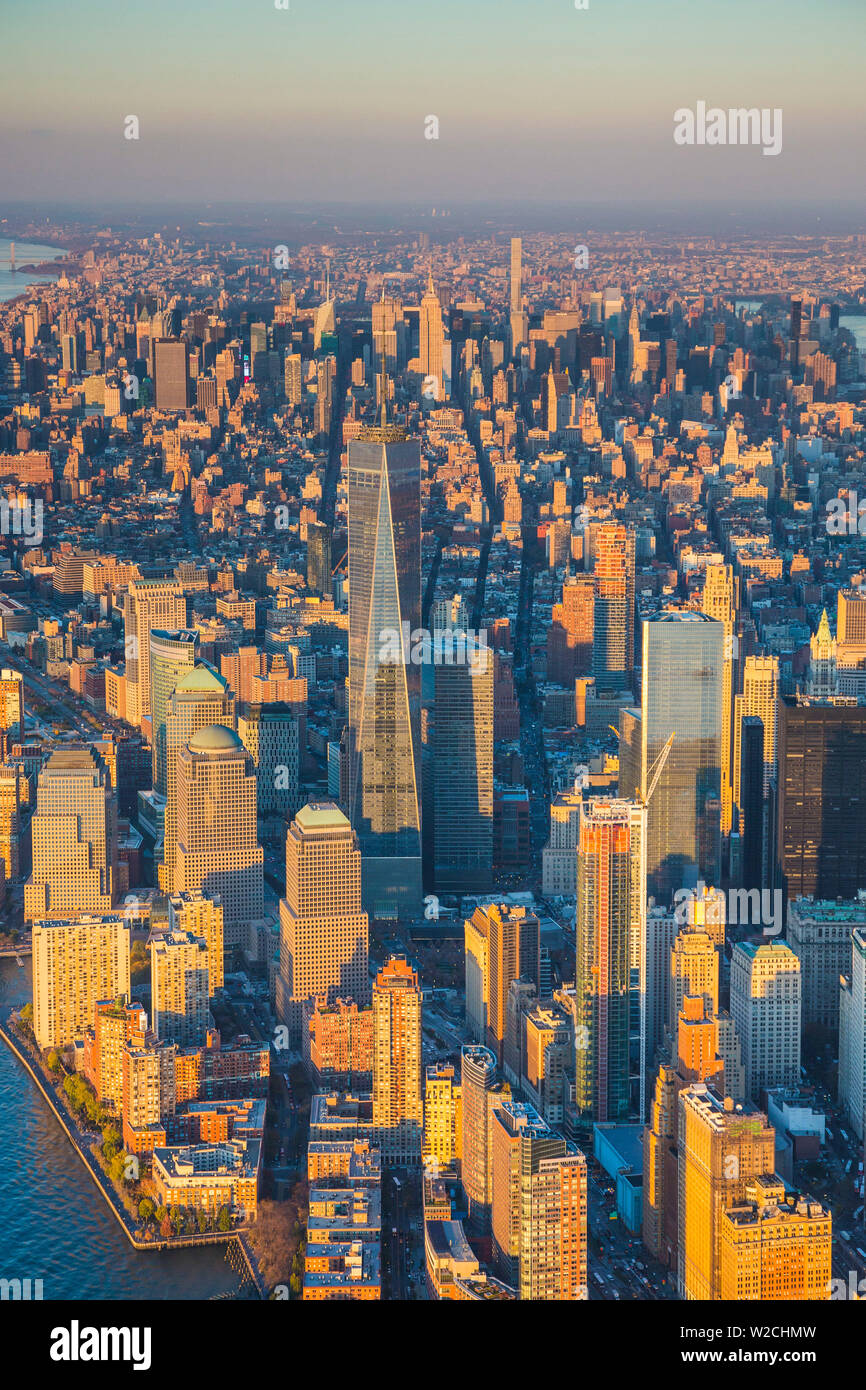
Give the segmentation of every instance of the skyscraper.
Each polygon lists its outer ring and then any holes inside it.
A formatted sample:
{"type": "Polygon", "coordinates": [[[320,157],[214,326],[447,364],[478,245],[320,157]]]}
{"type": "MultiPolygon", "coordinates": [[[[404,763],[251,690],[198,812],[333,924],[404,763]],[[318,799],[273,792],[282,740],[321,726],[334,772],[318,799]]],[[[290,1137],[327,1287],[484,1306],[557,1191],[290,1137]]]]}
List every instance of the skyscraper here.
{"type": "Polygon", "coordinates": [[[124,597],[125,651],[127,722],[137,726],[152,712],[150,634],[155,629],[170,631],[184,628],[187,620],[187,601],[177,580],[136,580],[131,581],[124,597]]]}
{"type": "Polygon", "coordinates": [[[0,672],[0,740],[5,740],[4,747],[13,741],[23,741],[25,733],[23,691],[24,684],[22,675],[14,669],[4,668],[0,672]]]}
{"type": "Polygon", "coordinates": [[[166,726],[169,698],[180,678],[194,667],[197,653],[198,633],[193,630],[181,629],[167,630],[155,628],[149,633],[152,724],[152,789],[165,797],[167,789],[166,726]]]}
{"type": "Polygon", "coordinates": [[[619,523],[604,523],[594,528],[595,585],[592,670],[598,690],[615,692],[632,689],[634,676],[635,564],[635,541],[633,529],[619,523]]]}
{"type": "Polygon", "coordinates": [[[521,285],[522,273],[522,238],[512,236],[510,244],[510,311],[512,315],[519,312],[522,307],[522,289],[521,285]]]}
{"type": "Polygon", "coordinates": [[[775,941],[763,943],[741,942],[734,946],[731,962],[730,993],[731,1012],[742,1044],[747,1096],[757,1101],[765,1090],[779,1086],[792,1087],[798,1083],[800,1071],[801,1025],[801,973],[799,960],[786,942],[775,941]]]}
{"type": "Polygon", "coordinates": [[[177,756],[177,837],[174,891],[200,891],[220,897],[224,915],[224,938],[227,951],[236,946],[248,948],[250,924],[263,918],[263,850],[257,843],[256,780],[252,763],[235,731],[222,725],[208,725],[195,732],[177,756]]]}
{"type": "Polygon", "coordinates": [[[634,802],[618,799],[585,798],[582,805],[578,857],[576,925],[576,1028],[578,1032],[576,1052],[575,1102],[582,1125],[624,1119],[630,1111],[630,1071],[638,1074],[638,1113],[643,1118],[646,1059],[645,977],[646,969],[646,808],[634,802]]]}
{"type": "Polygon", "coordinates": [[[750,1105],[736,1106],[730,1097],[723,1098],[700,1081],[684,1089],[679,1096],[678,1146],[679,1194],[678,1281],[680,1297],[689,1300],[719,1300],[721,1281],[721,1225],[724,1212],[742,1202],[752,1179],[774,1173],[775,1135],[765,1116],[750,1105]]]}
{"type": "Polygon", "coordinates": [[[117,800],[106,770],[91,748],[80,747],[55,750],[38,777],[37,808],[31,823],[32,845],[32,872],[24,887],[25,920],[68,917],[83,913],[104,914],[112,908],[117,860],[117,800]]]}
{"type": "Polygon", "coordinates": [[[33,924],[33,1031],[40,1049],[66,1047],[93,1025],[97,1001],[130,996],[130,926],[121,914],[91,914],[85,912],[73,919],[59,920],[36,919],[33,924]]]}
{"type": "Polygon", "coordinates": [[[648,806],[646,863],[648,892],[662,902],[671,902],[678,888],[694,886],[699,878],[710,884],[719,884],[721,864],[721,738],[724,650],[724,625],[692,610],[668,610],[643,621],[642,708],[621,714],[620,793],[645,799],[654,764],[672,732],[675,739],[648,806]]]}
{"type": "Polygon", "coordinates": [[[489,1229],[491,1210],[491,1184],[489,1154],[490,1099],[495,1093],[497,1074],[496,1055],[484,1046],[463,1046],[461,1050],[461,1091],[463,1106],[463,1154],[461,1164],[461,1180],[469,1207],[470,1218],[478,1229],[489,1229]]]}
{"type": "Polygon", "coordinates": [[[214,894],[206,894],[199,890],[176,892],[167,900],[170,931],[185,933],[205,940],[207,948],[208,991],[211,996],[224,985],[224,913],[220,897],[214,894]]]}
{"type": "Polygon", "coordinates": [[[504,1100],[493,1112],[491,1126],[493,1248],[498,1271],[505,1282],[518,1290],[521,1300],[586,1300],[586,1166],[583,1154],[548,1126],[531,1105],[504,1100]]]}
{"type": "Polygon", "coordinates": [[[331,597],[331,532],[329,527],[321,522],[310,522],[307,526],[307,563],[306,574],[308,586],[315,594],[331,597]]]}
{"type": "Polygon", "coordinates": [[[702,612],[723,624],[725,639],[723,667],[721,738],[721,830],[723,837],[730,834],[732,819],[732,734],[734,675],[734,632],[737,610],[737,583],[731,564],[708,565],[702,597],[702,612]]]}
{"type": "Polygon", "coordinates": [[[376,976],[373,991],[373,1125],[384,1163],[396,1166],[420,1165],[423,1142],[421,991],[417,974],[404,958],[393,956],[376,976]]]}
{"type": "Polygon", "coordinates": [[[227,681],[206,663],[200,662],[186,674],[181,676],[169,697],[165,725],[166,796],[162,858],[159,868],[159,885],[163,892],[170,893],[176,888],[178,757],[194,733],[207,726],[219,723],[230,729],[235,726],[235,701],[227,681]]]}
{"type": "Polygon", "coordinates": [[[186,931],[172,930],[158,938],[151,946],[151,1012],[153,1031],[158,1039],[189,1047],[202,1046],[206,1039],[208,1020],[209,979],[208,974],[208,950],[206,941],[186,931]]]}
{"type": "Polygon", "coordinates": [[[778,815],[776,836],[782,884],[790,901],[801,895],[822,899],[853,899],[866,882],[866,821],[861,811],[866,802],[866,707],[806,698],[781,697],[778,704],[778,815]]]}
{"type": "Polygon", "coordinates": [[[858,1138],[862,1140],[866,1134],[866,929],[857,926],[853,931],[849,958],[841,983],[839,1017],[839,1049],[838,1088],[839,1100],[858,1138]]]}
{"type": "MultiPolygon", "coordinates": [[[[429,278],[427,292],[421,300],[419,316],[419,358],[420,370],[423,376],[435,379],[435,401],[444,400],[443,368],[444,331],[441,306],[435,291],[431,274],[429,278]]],[[[433,389],[428,386],[428,391],[433,389]]]]}
{"type": "Polygon", "coordinates": [[[292,707],[284,700],[264,704],[252,703],[241,705],[238,716],[238,733],[256,769],[259,816],[279,815],[285,818],[294,813],[298,804],[299,752],[299,721],[292,707]]]}
{"type": "Polygon", "coordinates": [[[361,905],[361,858],[355,833],[345,815],[334,802],[320,801],[303,806],[294,817],[286,838],[286,897],[280,902],[280,961],[276,987],[277,1014],[289,1028],[291,1038],[300,1038],[303,1004],[311,998],[332,1006],[340,997],[364,1006],[369,1000],[368,954],[368,918],[361,905]]]}
{"type": "Polygon", "coordinates": [[[185,340],[161,338],[153,343],[155,386],[155,406],[157,410],[170,412],[186,410],[189,402],[189,383],[188,346],[185,340]]]}
{"type": "Polygon", "coordinates": [[[487,892],[493,887],[493,649],[464,643],[469,660],[450,663],[443,658],[450,652],[451,632],[433,636],[433,662],[425,664],[422,674],[424,706],[422,730],[422,757],[425,796],[423,814],[425,844],[432,886],[438,892],[487,892]]]}
{"type": "Polygon", "coordinates": [[[410,632],[420,626],[420,447],[401,428],[385,424],[368,428],[349,444],[348,469],[349,589],[349,814],[361,848],[364,905],[372,917],[392,918],[417,913],[421,902],[420,751],[420,666],[408,660],[404,642],[403,661],[383,654],[383,646],[395,632],[402,639],[406,623],[410,632]]]}
{"type": "Polygon", "coordinates": [[[513,980],[524,977],[538,988],[540,976],[540,926],[538,917],[524,907],[505,903],[477,907],[472,920],[474,927],[486,935],[489,990],[487,1005],[487,1044],[501,1065],[504,1047],[508,993],[513,980]]]}

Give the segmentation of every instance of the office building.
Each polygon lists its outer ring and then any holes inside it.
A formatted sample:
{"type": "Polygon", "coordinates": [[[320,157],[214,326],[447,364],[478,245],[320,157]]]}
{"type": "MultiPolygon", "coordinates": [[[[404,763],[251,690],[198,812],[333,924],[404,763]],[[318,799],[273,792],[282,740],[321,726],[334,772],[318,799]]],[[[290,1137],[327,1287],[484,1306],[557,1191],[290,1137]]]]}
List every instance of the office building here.
{"type": "Polygon", "coordinates": [[[800,962],[788,944],[775,941],[766,943],[740,942],[734,948],[731,963],[731,1011],[742,1044],[747,1096],[757,1100],[767,1088],[796,1085],[800,1071],[801,1009],[801,985],[800,962]]]}
{"type": "Polygon", "coordinates": [[[823,1301],[831,1297],[832,1255],[832,1216],[820,1203],[787,1191],[783,1182],[771,1175],[761,1175],[747,1186],[743,1201],[721,1212],[719,1228],[719,1299],[726,1302],[823,1301]]]}
{"type": "Polygon", "coordinates": [[[62,748],[54,752],[39,774],[36,811],[31,822],[32,850],[32,872],[25,885],[24,900],[25,920],[66,917],[83,913],[100,915],[111,911],[117,867],[117,799],[104,766],[90,747],[62,748]]]}
{"type": "Polygon", "coordinates": [[[476,911],[473,917],[464,920],[465,997],[465,1019],[467,1033],[473,1041],[481,1044],[487,1035],[489,996],[489,921],[486,912],[476,911]]]}
{"type": "Polygon", "coordinates": [[[274,701],[266,704],[244,704],[238,711],[238,734],[255,767],[257,786],[257,806],[259,817],[280,816],[286,819],[298,809],[298,789],[300,760],[299,733],[300,722],[294,707],[283,701],[274,701]]]}
{"type": "Polygon", "coordinates": [[[256,781],[253,766],[235,731],[225,726],[213,724],[195,731],[177,757],[177,842],[174,892],[200,892],[220,897],[223,912],[225,950],[250,947],[250,926],[264,915],[263,885],[263,851],[257,842],[256,781]]]}
{"type": "Polygon", "coordinates": [[[491,1121],[493,1250],[498,1273],[506,1284],[518,1290],[521,1300],[570,1301],[586,1299],[586,1166],[583,1154],[548,1126],[531,1105],[505,1100],[494,1110],[491,1121]]]}
{"type": "Polygon", "coordinates": [[[392,957],[377,975],[373,988],[373,1123],[384,1166],[412,1166],[421,1162],[423,1143],[422,1042],[421,1027],[421,992],[417,974],[404,958],[392,957]]]}
{"type": "Polygon", "coordinates": [[[562,791],[554,794],[550,804],[550,837],[542,852],[542,893],[544,897],[575,895],[577,878],[577,851],[579,838],[581,795],[579,791],[562,791]]]}
{"type": "Polygon", "coordinates": [[[707,565],[701,600],[702,613],[723,624],[725,641],[722,674],[722,708],[720,753],[721,761],[721,832],[724,837],[731,832],[733,796],[732,789],[733,768],[732,754],[733,692],[736,688],[735,679],[734,630],[736,622],[738,585],[732,565],[707,565]]]}
{"type": "Polygon", "coordinates": [[[206,941],[187,932],[174,930],[164,934],[153,942],[151,948],[151,1006],[153,1032],[159,1040],[176,1043],[183,1047],[196,1047],[205,1043],[209,1016],[208,948],[206,941]]]}
{"type": "Polygon", "coordinates": [[[419,315],[419,363],[420,371],[424,378],[432,378],[432,382],[428,382],[425,388],[425,393],[431,394],[437,402],[445,398],[443,371],[444,330],[441,305],[435,291],[431,272],[429,277],[427,291],[421,300],[419,315]]]}
{"type": "Polygon", "coordinates": [[[693,610],[666,610],[642,622],[642,697],[640,710],[623,710],[620,719],[620,795],[646,797],[655,763],[672,733],[675,739],[648,806],[646,862],[648,891],[660,902],[672,902],[677,889],[694,887],[699,878],[710,884],[719,884],[721,863],[720,769],[724,650],[724,625],[693,610]]]}
{"type": "Polygon", "coordinates": [[[678,1284],[680,1297],[689,1300],[718,1300],[721,1296],[721,1229],[724,1212],[741,1204],[753,1179],[774,1173],[775,1135],[764,1114],[749,1105],[737,1106],[731,1097],[723,1097],[700,1081],[689,1086],[680,1093],[678,1111],[678,1284]]]}
{"type": "Polygon", "coordinates": [[[83,912],[72,920],[34,919],[32,930],[33,980],[33,1031],[39,1049],[64,1048],[83,1036],[93,1024],[97,1002],[109,999],[128,998],[130,989],[130,927],[122,914],[94,914],[83,912]]]}
{"type": "Polygon", "coordinates": [[[3,668],[0,672],[0,741],[6,749],[13,742],[24,742],[25,733],[23,690],[24,684],[22,675],[17,671],[10,668],[3,668]]]}
{"type": "Polygon", "coordinates": [[[778,814],[776,839],[782,883],[789,901],[799,897],[853,900],[866,882],[866,820],[860,810],[866,802],[866,705],[782,696],[778,705],[778,814]]]}
{"type": "Polygon", "coordinates": [[[420,799],[420,665],[409,660],[405,649],[400,661],[382,647],[387,635],[420,628],[421,606],[420,557],[420,446],[399,427],[386,425],[371,428],[348,444],[349,603],[349,747],[348,800],[350,819],[358,836],[362,859],[364,906],[372,917],[393,918],[418,913],[422,901],[420,799]]]}
{"type": "Polygon", "coordinates": [[[831,1037],[835,1036],[839,1027],[840,976],[850,974],[852,945],[855,928],[866,929],[866,892],[861,892],[856,900],[850,902],[802,899],[788,903],[786,934],[787,943],[799,959],[802,985],[802,1022],[804,1027],[816,1025],[829,1031],[831,1037]]]}
{"type": "MultiPolygon", "coordinates": [[[[150,637],[153,631],[168,632],[186,630],[187,601],[177,580],[132,579],[123,598],[125,638],[126,721],[137,727],[152,714],[150,637]]],[[[171,649],[176,659],[177,649],[171,649]]]]}
{"type": "Polygon", "coordinates": [[[166,795],[162,857],[159,866],[159,886],[164,893],[172,893],[178,885],[176,879],[178,784],[178,762],[180,754],[197,731],[211,725],[220,724],[233,731],[235,724],[235,700],[226,680],[205,662],[199,662],[193,669],[179,679],[168,700],[165,741],[166,781],[166,795]]]}
{"type": "Polygon", "coordinates": [[[155,391],[155,408],[159,411],[173,412],[186,410],[189,402],[189,379],[188,346],[184,340],[161,338],[153,343],[155,391]]]}
{"type": "Polygon", "coordinates": [[[643,1116],[646,1057],[645,979],[646,975],[646,808],[632,801],[586,797],[582,803],[577,877],[576,938],[576,1029],[579,1035],[576,1058],[575,1101],[581,1125],[625,1119],[634,1103],[643,1116]],[[633,1071],[638,1076],[637,1093],[632,1100],[630,1079],[633,1071]]]}
{"type": "Polygon", "coordinates": [[[866,928],[856,926],[852,934],[851,952],[846,970],[840,982],[838,1095],[848,1119],[858,1139],[863,1140],[866,1135],[866,1034],[866,928]]]}
{"type": "Polygon", "coordinates": [[[280,960],[276,988],[277,1014],[289,1028],[291,1039],[301,1039],[303,1004],[313,998],[326,1005],[335,1005],[338,999],[353,1000],[361,1007],[369,1001],[368,950],[368,918],[361,905],[361,859],[357,838],[346,816],[334,802],[315,801],[299,809],[286,837],[286,897],[280,902],[280,960]]]}
{"type": "Polygon", "coordinates": [[[437,892],[489,892],[493,886],[493,649],[464,643],[462,653],[467,659],[453,664],[444,658],[453,655],[451,633],[437,633],[433,639],[433,661],[423,669],[424,717],[422,727],[422,760],[424,776],[424,845],[430,871],[430,886],[437,892]]]}
{"type": "Polygon", "coordinates": [[[676,1038],[680,1013],[683,1009],[686,995],[702,999],[707,1016],[717,1016],[719,1009],[719,954],[710,937],[705,933],[697,931],[679,933],[675,941],[670,960],[669,1024],[671,1037],[676,1038]]]}
{"type": "Polygon", "coordinates": [[[199,634],[193,630],[183,629],[168,630],[155,628],[149,632],[152,753],[152,789],[164,798],[167,794],[167,772],[166,727],[170,697],[180,679],[195,667],[199,634]]]}

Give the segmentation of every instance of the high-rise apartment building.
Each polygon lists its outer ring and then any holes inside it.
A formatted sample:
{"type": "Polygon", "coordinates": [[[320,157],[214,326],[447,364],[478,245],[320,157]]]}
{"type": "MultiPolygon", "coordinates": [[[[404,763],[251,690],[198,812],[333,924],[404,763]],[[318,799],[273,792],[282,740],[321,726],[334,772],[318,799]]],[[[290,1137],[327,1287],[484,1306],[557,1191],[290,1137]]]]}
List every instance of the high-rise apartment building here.
{"type": "Polygon", "coordinates": [[[620,795],[646,797],[655,763],[672,733],[675,739],[648,806],[646,862],[648,891],[661,903],[671,903],[678,888],[694,888],[698,879],[718,885],[721,866],[721,736],[724,651],[724,625],[694,610],[666,610],[642,623],[641,710],[623,710],[620,719],[620,795]]]}
{"type": "Polygon", "coordinates": [[[93,1027],[85,1032],[83,1070],[90,1081],[100,1103],[117,1114],[121,1114],[122,1098],[122,1064],[124,1047],[136,1035],[147,1031],[147,1014],[140,1004],[129,1003],[122,998],[98,1001],[95,1008],[93,1027]]]}
{"type": "Polygon", "coordinates": [[[563,791],[555,794],[550,802],[550,837],[542,853],[542,892],[544,897],[576,894],[577,850],[579,841],[580,811],[582,796],[579,791],[563,791]]]}
{"type": "Polygon", "coordinates": [[[510,244],[510,311],[512,315],[521,311],[522,307],[522,238],[512,236],[510,244]]]}
{"type": "Polygon", "coordinates": [[[177,757],[177,838],[174,891],[199,891],[220,897],[224,915],[224,937],[226,949],[249,946],[251,924],[262,919],[264,913],[263,851],[257,840],[257,793],[254,767],[235,730],[217,723],[195,731],[177,757]]]}
{"type": "Polygon", "coordinates": [[[138,726],[152,713],[150,636],[154,629],[165,632],[186,630],[187,602],[179,582],[175,580],[134,579],[130,582],[123,601],[125,634],[126,716],[128,723],[138,726]]]}
{"type": "Polygon", "coordinates": [[[632,1069],[638,1075],[639,1113],[643,1117],[646,1034],[645,1003],[646,947],[646,808],[625,799],[587,798],[582,803],[577,878],[576,939],[576,1027],[579,1032],[576,1055],[575,1102],[582,1124],[623,1119],[629,1114],[632,1069]]]}
{"type": "Polygon", "coordinates": [[[468,1204],[470,1218],[478,1230],[489,1230],[491,1211],[491,1180],[489,1134],[492,1098],[501,1099],[501,1091],[497,1092],[497,1062],[495,1054],[487,1047],[471,1045],[461,1048],[461,1094],[463,1109],[463,1151],[461,1165],[461,1180],[468,1204]]]}
{"type": "Polygon", "coordinates": [[[39,918],[61,918],[83,913],[102,914],[111,911],[117,862],[117,799],[104,766],[90,747],[62,748],[53,753],[39,775],[37,791],[37,808],[31,823],[32,849],[32,872],[25,885],[24,905],[26,922],[39,918]]]}
{"type": "Polygon", "coordinates": [[[540,976],[540,925],[537,916],[522,906],[495,903],[477,907],[471,921],[476,933],[486,936],[488,984],[486,1042],[501,1064],[505,1035],[508,994],[512,981],[522,976],[538,987],[540,976]]]}
{"type": "Polygon", "coordinates": [[[464,920],[465,998],[465,1020],[467,1033],[474,1042],[481,1043],[487,1035],[489,996],[489,966],[488,919],[485,913],[476,911],[473,917],[464,920]]]}
{"type": "Polygon", "coordinates": [[[300,1036],[303,1003],[314,998],[329,1006],[341,998],[363,1005],[369,1000],[368,951],[368,916],[362,907],[361,884],[362,865],[357,838],[346,816],[334,802],[311,802],[298,811],[288,831],[286,842],[286,897],[280,902],[280,961],[276,987],[276,1010],[294,1038],[300,1036]]]}
{"type": "Polygon", "coordinates": [[[348,456],[349,602],[349,741],[348,808],[361,850],[365,909],[374,917],[391,918],[417,913],[421,902],[420,745],[420,665],[409,660],[402,637],[407,623],[410,632],[420,626],[421,608],[420,561],[420,445],[401,428],[384,423],[384,404],[382,425],[365,429],[357,440],[350,440],[348,456]],[[403,659],[393,659],[393,634],[399,634],[403,659]]]}
{"type": "Polygon", "coordinates": [[[445,661],[446,654],[453,656],[451,633],[437,633],[432,640],[433,660],[423,670],[422,762],[424,778],[424,839],[432,886],[438,892],[489,892],[493,886],[493,649],[464,643],[461,651],[469,659],[457,662],[445,661]]]}
{"type": "Polygon", "coordinates": [[[771,782],[777,775],[777,707],[779,691],[779,661],[777,656],[747,656],[743,666],[743,693],[735,697],[733,760],[734,778],[733,789],[735,805],[741,805],[740,777],[742,753],[742,725],[745,718],[757,716],[761,719],[764,731],[764,796],[768,794],[771,782]]]}
{"type": "Polygon", "coordinates": [[[546,1124],[531,1105],[505,1100],[492,1112],[491,1127],[493,1248],[496,1266],[505,1283],[518,1290],[521,1300],[586,1300],[586,1166],[583,1154],[546,1124]]]}
{"type": "Polygon", "coordinates": [[[781,1086],[793,1087],[799,1081],[801,1033],[801,983],[800,962],[787,943],[775,941],[766,943],[740,942],[733,948],[730,989],[731,1011],[742,1044],[747,1096],[757,1100],[765,1089],[781,1086]]]}
{"type": "Polygon", "coordinates": [[[25,732],[23,692],[23,676],[16,670],[4,667],[0,672],[0,743],[5,737],[5,747],[13,741],[23,741],[25,732]]]}
{"type": "Polygon", "coordinates": [[[169,630],[154,628],[149,633],[151,703],[152,781],[153,790],[165,797],[167,793],[166,725],[170,698],[179,680],[195,666],[199,633],[188,629],[169,630]]]}
{"type": "Polygon", "coordinates": [[[614,692],[631,690],[634,679],[635,566],[635,538],[633,529],[620,523],[602,523],[594,528],[593,544],[595,589],[592,669],[598,691],[614,692]]]}
{"type": "Polygon", "coordinates": [[[421,991],[417,974],[404,958],[393,956],[377,974],[373,988],[373,1123],[377,1141],[381,1149],[383,1165],[412,1166],[421,1162],[423,1142],[421,991]]]}
{"type": "Polygon", "coordinates": [[[721,832],[724,837],[731,832],[733,799],[732,788],[733,778],[732,751],[733,693],[736,687],[735,676],[734,631],[737,613],[737,581],[731,564],[707,565],[701,605],[704,614],[724,625],[724,651],[722,673],[722,708],[720,753],[721,759],[721,832]]]}
{"type": "Polygon", "coordinates": [[[231,730],[235,725],[235,700],[226,680],[207,663],[201,662],[179,679],[169,698],[166,720],[165,749],[166,773],[166,796],[162,858],[159,868],[159,885],[163,892],[170,893],[177,887],[176,873],[178,796],[178,763],[179,755],[197,731],[211,725],[220,724],[231,730]]]}
{"type": "Polygon", "coordinates": [[[173,930],[166,933],[153,942],[151,949],[151,1006],[153,1031],[158,1039],[187,1047],[202,1046],[206,1040],[209,1012],[208,946],[206,941],[190,932],[173,930]]]}
{"type": "Polygon", "coordinates": [[[452,1168],[462,1157],[462,1096],[460,1078],[453,1065],[441,1062],[427,1066],[425,1074],[423,1159],[426,1163],[431,1160],[444,1169],[452,1168]]]}
{"type": "Polygon", "coordinates": [[[121,914],[82,914],[71,920],[36,919],[33,923],[33,1030],[39,1048],[64,1048],[80,1037],[93,1025],[96,1005],[101,1000],[130,996],[130,926],[121,914]]]}
{"type": "Polygon", "coordinates": [[[220,896],[196,890],[173,893],[168,900],[168,918],[170,931],[190,934],[206,941],[209,992],[211,996],[224,986],[224,912],[220,896]]]}
{"type": "Polygon", "coordinates": [[[307,527],[306,576],[309,589],[314,593],[324,597],[330,597],[332,592],[331,579],[331,529],[323,522],[310,522],[307,527]]]}
{"type": "Polygon", "coordinates": [[[594,636],[596,578],[591,574],[580,574],[567,579],[563,583],[561,602],[553,605],[552,621],[547,638],[547,680],[569,686],[579,677],[591,674],[594,636]]]}

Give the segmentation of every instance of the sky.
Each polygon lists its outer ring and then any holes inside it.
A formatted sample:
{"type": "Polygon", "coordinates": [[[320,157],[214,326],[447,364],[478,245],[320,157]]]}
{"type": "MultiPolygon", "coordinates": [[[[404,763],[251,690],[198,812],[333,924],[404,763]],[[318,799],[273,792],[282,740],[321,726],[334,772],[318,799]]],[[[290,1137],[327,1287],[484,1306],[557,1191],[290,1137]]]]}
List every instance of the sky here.
{"type": "Polygon", "coordinates": [[[607,205],[645,203],[648,209],[686,201],[759,206],[789,199],[824,207],[864,196],[866,0],[591,0],[585,11],[566,0],[291,0],[286,11],[265,0],[0,0],[4,79],[0,93],[0,201],[171,203],[192,198],[236,203],[417,202],[434,207],[501,199],[607,205]],[[774,159],[753,146],[678,146],[673,141],[674,111],[697,104],[783,109],[783,149],[774,159]],[[125,117],[138,116],[139,140],[124,139],[125,117]],[[429,116],[439,119],[439,139],[424,138],[429,116]]]}

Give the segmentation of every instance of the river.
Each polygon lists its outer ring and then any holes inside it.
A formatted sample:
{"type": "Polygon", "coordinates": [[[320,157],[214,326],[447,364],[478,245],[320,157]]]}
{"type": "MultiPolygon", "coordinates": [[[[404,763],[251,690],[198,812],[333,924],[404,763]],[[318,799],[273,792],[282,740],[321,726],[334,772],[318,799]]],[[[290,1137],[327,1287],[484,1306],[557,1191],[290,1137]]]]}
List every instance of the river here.
{"type": "MultiPolygon", "coordinates": [[[[45,1300],[205,1299],[238,1289],[239,1281],[225,1260],[226,1245],[175,1252],[138,1252],[130,1245],[29,1075],[0,1039],[0,1278],[42,1279],[45,1300]]],[[[5,1015],[9,1004],[22,1004],[31,997],[31,968],[29,958],[22,969],[14,959],[0,959],[0,1010],[5,1015]]]]}
{"type": "MultiPolygon", "coordinates": [[[[9,239],[0,237],[0,302],[13,298],[25,292],[29,284],[49,282],[53,278],[48,274],[37,276],[29,272],[23,273],[19,270],[12,274],[9,265],[10,247],[11,243],[9,239]]],[[[36,243],[15,240],[15,258],[17,266],[36,265],[62,258],[66,253],[61,249],[36,243]]]]}

